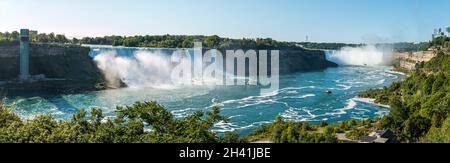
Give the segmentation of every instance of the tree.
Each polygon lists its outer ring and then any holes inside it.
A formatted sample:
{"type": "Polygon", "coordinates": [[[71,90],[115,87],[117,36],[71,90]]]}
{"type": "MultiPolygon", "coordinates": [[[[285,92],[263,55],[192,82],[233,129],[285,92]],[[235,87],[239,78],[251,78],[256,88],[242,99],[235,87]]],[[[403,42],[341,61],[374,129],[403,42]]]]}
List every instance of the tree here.
{"type": "Polygon", "coordinates": [[[212,48],[217,48],[219,45],[220,41],[220,37],[216,36],[218,35],[212,35],[214,36],[209,36],[205,38],[204,43],[207,47],[212,48]]]}
{"type": "Polygon", "coordinates": [[[329,125],[326,121],[321,121],[320,125],[321,127],[325,127],[329,125]]]}
{"type": "Polygon", "coordinates": [[[431,121],[428,119],[424,117],[420,116],[414,116],[410,118],[405,122],[404,135],[408,138],[410,142],[414,142],[418,140],[425,134],[426,134],[431,126],[431,121]]]}
{"type": "Polygon", "coordinates": [[[61,43],[68,43],[68,39],[63,35],[58,34],[58,35],[55,36],[55,40],[52,42],[61,43]]]}
{"type": "Polygon", "coordinates": [[[223,143],[247,143],[247,141],[246,140],[241,138],[239,134],[235,132],[226,132],[223,137],[224,138],[221,138],[220,142],[223,143]]]}
{"type": "Polygon", "coordinates": [[[427,134],[421,141],[421,142],[426,143],[437,143],[435,142],[444,143],[450,143],[450,117],[443,123],[442,127],[437,127],[433,126],[427,134]]]}
{"type": "Polygon", "coordinates": [[[392,130],[395,134],[399,136],[402,135],[403,125],[404,121],[408,120],[409,112],[408,110],[399,99],[401,97],[395,96],[391,98],[390,97],[390,102],[391,110],[390,114],[384,117],[381,122],[382,127],[385,128],[392,130]]]}
{"type": "Polygon", "coordinates": [[[15,31],[14,31],[11,33],[10,40],[18,40],[19,38],[19,34],[20,36],[19,32],[15,31]]]}

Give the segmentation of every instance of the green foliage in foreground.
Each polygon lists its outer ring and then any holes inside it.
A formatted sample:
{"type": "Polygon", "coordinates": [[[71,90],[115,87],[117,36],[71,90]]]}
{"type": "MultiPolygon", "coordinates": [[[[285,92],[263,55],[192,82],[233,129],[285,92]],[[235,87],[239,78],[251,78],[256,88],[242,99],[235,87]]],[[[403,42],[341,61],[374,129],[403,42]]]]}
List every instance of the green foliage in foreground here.
{"type": "Polygon", "coordinates": [[[447,140],[449,135],[448,124],[448,115],[450,112],[450,54],[446,53],[444,49],[449,42],[448,38],[439,38],[433,41],[433,45],[437,49],[437,56],[425,64],[423,68],[419,69],[412,73],[403,81],[394,83],[390,86],[383,89],[374,89],[364,92],[360,96],[365,97],[376,98],[377,102],[388,104],[392,107],[390,114],[382,119],[382,126],[393,131],[397,135],[397,139],[406,142],[419,142],[426,134],[425,142],[441,142],[442,138],[439,137],[446,128],[447,140]]]}
{"type": "Polygon", "coordinates": [[[263,140],[270,141],[276,143],[338,143],[334,130],[327,129],[323,132],[317,132],[318,126],[313,126],[305,122],[294,122],[282,121],[281,117],[277,117],[277,119],[271,124],[263,126],[259,128],[254,132],[248,136],[247,135],[247,140],[252,141],[258,141],[263,140]]]}
{"type": "Polygon", "coordinates": [[[319,124],[311,124],[307,122],[303,122],[283,121],[281,117],[277,117],[273,123],[259,127],[258,129],[246,137],[249,142],[264,141],[268,141],[276,143],[341,143],[343,142],[337,139],[337,134],[341,134],[350,139],[354,141],[359,141],[363,136],[367,136],[371,131],[377,131],[381,129],[380,124],[380,118],[368,119],[362,119],[360,120],[354,119],[338,122],[340,123],[329,124],[326,122],[322,122],[319,124]]]}
{"type": "Polygon", "coordinates": [[[117,116],[115,119],[104,119],[101,109],[93,109],[89,114],[83,110],[73,116],[72,120],[66,121],[60,121],[46,115],[40,115],[31,120],[23,120],[9,110],[0,106],[0,143],[182,143],[209,143],[224,142],[228,143],[235,142],[243,142],[236,133],[226,133],[224,137],[220,137],[210,130],[216,122],[225,120],[227,119],[219,115],[219,108],[214,108],[209,113],[197,112],[183,119],[177,119],[160,105],[155,102],[147,102],[143,103],[137,103],[128,107],[118,107],[116,112],[117,116]],[[150,127],[152,131],[146,131],[144,127],[150,127]]]}
{"type": "Polygon", "coordinates": [[[437,127],[433,126],[428,133],[421,141],[421,142],[426,143],[450,143],[450,116],[443,124],[441,127],[437,127]]]}
{"type": "Polygon", "coordinates": [[[307,123],[285,122],[278,118],[270,125],[261,127],[256,131],[246,138],[242,138],[238,133],[226,132],[222,138],[210,130],[214,124],[220,121],[226,121],[227,119],[219,115],[219,108],[215,107],[209,112],[197,112],[183,119],[177,119],[160,105],[155,102],[150,102],[140,103],[138,102],[133,105],[126,107],[118,107],[116,110],[116,118],[112,119],[105,119],[100,109],[92,109],[89,113],[83,110],[73,116],[71,120],[64,121],[56,120],[52,117],[47,115],[41,115],[29,120],[23,120],[9,109],[3,107],[0,103],[0,143],[244,143],[252,141],[269,140],[276,143],[336,143],[338,142],[335,136],[335,131],[346,130],[352,123],[326,128],[323,133],[317,132],[318,128],[329,126],[324,123],[323,126],[314,126],[307,123]],[[147,128],[151,128],[151,130],[144,130],[147,128]]]}

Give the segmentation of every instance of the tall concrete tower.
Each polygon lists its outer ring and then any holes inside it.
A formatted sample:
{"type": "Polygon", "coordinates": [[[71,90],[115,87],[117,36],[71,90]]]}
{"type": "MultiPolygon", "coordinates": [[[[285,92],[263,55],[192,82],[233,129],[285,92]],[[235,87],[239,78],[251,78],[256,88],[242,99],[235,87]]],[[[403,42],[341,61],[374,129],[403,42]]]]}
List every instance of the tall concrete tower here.
{"type": "Polygon", "coordinates": [[[27,80],[30,78],[29,69],[29,30],[27,29],[21,29],[20,32],[20,71],[19,78],[22,80],[27,80]]]}

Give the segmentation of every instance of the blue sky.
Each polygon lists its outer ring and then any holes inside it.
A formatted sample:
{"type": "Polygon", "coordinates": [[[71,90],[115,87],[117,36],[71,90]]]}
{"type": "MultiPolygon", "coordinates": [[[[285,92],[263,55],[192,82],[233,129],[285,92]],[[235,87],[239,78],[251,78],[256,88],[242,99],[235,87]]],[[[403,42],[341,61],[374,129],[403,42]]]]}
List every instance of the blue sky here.
{"type": "Polygon", "coordinates": [[[307,35],[312,42],[347,42],[351,43],[392,42],[406,41],[410,42],[425,41],[430,39],[433,28],[450,26],[450,1],[446,0],[0,0],[0,31],[10,31],[25,28],[35,29],[41,32],[54,32],[76,37],[87,36],[120,35],[160,35],[165,34],[208,35],[216,35],[234,38],[247,38],[268,37],[284,41],[304,41],[307,35]]]}

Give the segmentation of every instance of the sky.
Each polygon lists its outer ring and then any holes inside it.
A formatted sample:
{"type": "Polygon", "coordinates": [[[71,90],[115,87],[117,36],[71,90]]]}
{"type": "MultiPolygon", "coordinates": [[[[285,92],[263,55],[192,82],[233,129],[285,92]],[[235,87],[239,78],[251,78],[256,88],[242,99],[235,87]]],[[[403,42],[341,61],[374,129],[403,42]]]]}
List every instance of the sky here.
{"type": "Polygon", "coordinates": [[[0,32],[13,31],[22,28],[29,28],[44,33],[52,32],[72,37],[116,35],[128,36],[133,35],[162,35],[166,34],[179,35],[217,35],[222,37],[239,38],[271,38],[282,41],[305,41],[307,36],[311,42],[375,43],[388,42],[417,42],[430,40],[433,29],[450,26],[450,1],[446,0],[0,0],[0,32]]]}

